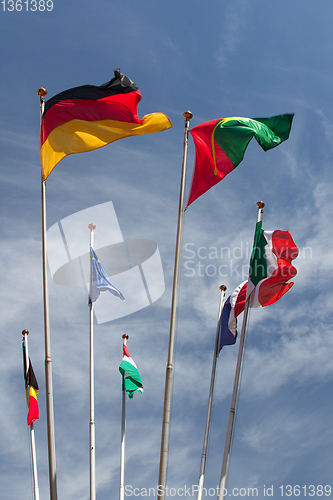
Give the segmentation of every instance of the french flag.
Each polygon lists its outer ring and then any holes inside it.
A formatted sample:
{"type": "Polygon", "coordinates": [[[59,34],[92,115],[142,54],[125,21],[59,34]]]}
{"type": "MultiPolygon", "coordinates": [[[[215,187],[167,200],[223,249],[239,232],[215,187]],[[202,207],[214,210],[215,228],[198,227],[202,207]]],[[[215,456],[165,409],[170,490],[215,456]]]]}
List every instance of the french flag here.
{"type": "Polygon", "coordinates": [[[228,298],[224,303],[221,316],[220,333],[218,352],[219,353],[224,345],[231,345],[235,344],[237,336],[237,316],[243,312],[245,307],[247,286],[247,281],[242,282],[228,298]]]}

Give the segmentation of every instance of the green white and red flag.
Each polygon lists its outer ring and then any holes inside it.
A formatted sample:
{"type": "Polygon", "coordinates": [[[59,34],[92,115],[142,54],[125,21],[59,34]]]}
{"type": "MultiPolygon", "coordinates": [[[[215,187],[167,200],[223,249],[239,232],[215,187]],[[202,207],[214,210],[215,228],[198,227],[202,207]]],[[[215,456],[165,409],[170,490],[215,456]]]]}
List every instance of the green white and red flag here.
{"type": "Polygon", "coordinates": [[[294,114],[285,114],[266,118],[258,118],[228,117],[203,123],[193,128],[190,132],[194,142],[196,155],[191,187],[187,207],[200,196],[223,179],[228,174],[237,167],[242,160],[246,149],[253,136],[265,152],[273,148],[288,139],[294,114]]]}
{"type": "Polygon", "coordinates": [[[250,307],[257,307],[266,306],[278,301],[295,283],[288,281],[297,275],[297,270],[291,263],[298,255],[299,250],[289,232],[277,230],[273,231],[266,231],[262,229],[262,222],[258,221],[256,227],[253,250],[250,262],[249,278],[247,288],[247,299],[251,294],[250,303],[250,307]]]}
{"type": "Polygon", "coordinates": [[[135,392],[139,392],[143,393],[143,386],[141,378],[139,372],[135,363],[130,356],[127,348],[125,344],[123,346],[123,357],[122,362],[119,367],[119,370],[122,376],[123,380],[123,385],[122,389],[126,391],[130,399],[132,399],[135,392]]]}

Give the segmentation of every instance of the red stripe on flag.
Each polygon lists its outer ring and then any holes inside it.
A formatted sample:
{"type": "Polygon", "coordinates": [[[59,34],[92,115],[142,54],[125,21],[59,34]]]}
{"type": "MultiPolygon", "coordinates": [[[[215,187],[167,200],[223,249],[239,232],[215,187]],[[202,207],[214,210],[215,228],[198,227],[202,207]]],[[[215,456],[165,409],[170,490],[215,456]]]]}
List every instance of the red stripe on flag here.
{"type": "Polygon", "coordinates": [[[39,409],[37,400],[34,396],[30,395],[29,400],[29,410],[27,418],[28,426],[32,425],[30,424],[32,423],[39,418],[39,409]]]}
{"type": "Polygon", "coordinates": [[[123,344],[123,355],[129,357],[130,357],[128,350],[125,344],[123,344]]]}
{"type": "Polygon", "coordinates": [[[215,163],[212,145],[212,136],[216,123],[220,120],[215,120],[198,125],[190,130],[195,146],[196,155],[195,158],[195,164],[187,207],[200,196],[212,187],[218,183],[229,173],[233,170],[234,166],[232,162],[226,154],[217,143],[214,137],[215,163]]]}
{"type": "Polygon", "coordinates": [[[101,99],[93,100],[77,99],[69,100],[65,100],[53,105],[45,114],[42,120],[40,141],[42,146],[51,132],[56,128],[72,120],[77,119],[84,121],[91,121],[112,120],[129,123],[141,123],[137,113],[137,108],[141,98],[141,94],[139,90],[122,94],[112,95],[101,99]]]}

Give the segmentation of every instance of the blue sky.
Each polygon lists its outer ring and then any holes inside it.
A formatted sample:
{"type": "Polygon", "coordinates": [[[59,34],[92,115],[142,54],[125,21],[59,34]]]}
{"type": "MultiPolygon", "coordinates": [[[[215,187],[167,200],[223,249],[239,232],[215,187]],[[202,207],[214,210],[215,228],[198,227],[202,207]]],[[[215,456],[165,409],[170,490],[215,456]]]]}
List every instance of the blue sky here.
{"type": "MultiPolygon", "coordinates": [[[[333,382],[332,291],[332,205],[333,115],[331,103],[333,76],[329,65],[333,55],[332,25],[333,7],[331,0],[269,2],[262,0],[190,1],[55,1],[52,12],[11,12],[0,6],[1,76],[0,166],[2,235],[1,252],[1,377],[0,480],[2,497],[14,500],[33,497],[21,354],[21,330],[29,329],[29,350],[40,387],[40,418],[35,427],[41,500],[49,495],[46,434],[41,252],[41,240],[38,87],[47,87],[49,97],[76,85],[106,83],[116,67],[136,82],[142,93],[139,116],[158,111],[168,114],[174,128],[163,133],[125,139],[94,152],[64,158],[47,180],[47,227],[81,210],[112,201],[124,239],[149,239],[158,245],[165,276],[165,293],[149,307],[117,320],[95,325],[96,393],[96,467],[98,500],[118,498],[119,478],[121,382],[118,370],[122,355],[121,334],[129,333],[128,348],[140,371],[146,392],[134,396],[127,406],[126,484],[139,488],[157,487],[164,388],[183,138],[183,112],[190,109],[194,115],[190,126],[225,116],[263,117],[292,112],[296,113],[289,141],[265,154],[255,142],[250,143],[244,161],[228,177],[192,204],[185,215],[176,344],[171,434],[167,485],[175,489],[197,485],[205,421],[219,299],[219,285],[225,284],[230,294],[243,279],[253,239],[257,200],[266,202],[263,228],[289,230],[300,250],[294,287],[275,306],[251,311],[228,485],[229,489],[258,487],[258,498],[264,498],[264,487],[274,487],[274,497],[281,497],[281,485],[332,485],[332,388],[333,382]],[[222,251],[228,246],[230,258],[222,251]]],[[[59,286],[50,280],[50,310],[57,467],[59,500],[84,500],[89,498],[88,430],[89,426],[89,313],[85,288],[59,286]]],[[[224,348],[219,356],[205,486],[208,490],[218,485],[238,346],[224,348]]],[[[186,187],[188,193],[194,161],[194,145],[190,138],[186,187]]]]}

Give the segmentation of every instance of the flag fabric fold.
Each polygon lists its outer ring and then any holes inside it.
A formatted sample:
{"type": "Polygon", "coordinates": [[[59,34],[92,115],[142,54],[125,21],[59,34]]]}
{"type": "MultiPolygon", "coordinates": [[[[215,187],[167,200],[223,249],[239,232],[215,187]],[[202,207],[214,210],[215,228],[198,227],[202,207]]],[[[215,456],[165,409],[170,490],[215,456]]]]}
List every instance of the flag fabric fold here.
{"type": "Polygon", "coordinates": [[[118,68],[113,79],[100,86],[86,85],[66,90],[46,101],[41,121],[40,140],[40,146],[41,162],[44,179],[48,177],[55,166],[66,156],[71,154],[92,151],[120,139],[131,136],[159,132],[172,127],[170,119],[164,113],[155,113],[149,114],[139,119],[137,112],[138,104],[141,99],[141,94],[136,84],[122,74],[118,68]]]}
{"type": "Polygon", "coordinates": [[[237,318],[244,310],[246,298],[247,281],[242,282],[226,300],[223,306],[221,315],[220,332],[218,350],[218,354],[224,345],[232,345],[236,342],[237,334],[237,318]]]}
{"type": "Polygon", "coordinates": [[[101,291],[108,291],[114,295],[122,300],[125,300],[125,298],[121,291],[113,285],[107,273],[99,259],[96,253],[92,247],[90,247],[91,265],[91,277],[89,299],[89,305],[97,300],[99,296],[101,291]]]}
{"type": "Polygon", "coordinates": [[[28,410],[27,422],[29,427],[35,420],[39,419],[39,410],[37,398],[37,395],[39,391],[39,387],[37,381],[31,362],[29,357],[29,367],[26,366],[25,353],[25,348],[23,343],[23,352],[24,374],[25,385],[26,391],[26,395],[28,410]]]}
{"type": "Polygon", "coordinates": [[[296,276],[297,272],[296,268],[291,263],[298,255],[298,248],[289,232],[277,230],[273,231],[266,231],[262,229],[262,222],[260,221],[256,226],[253,249],[250,262],[249,282],[247,288],[247,298],[251,295],[250,302],[250,307],[255,307],[266,306],[278,301],[293,285],[289,280],[296,276]]]}
{"type": "Polygon", "coordinates": [[[297,275],[297,270],[291,263],[298,255],[298,249],[291,235],[288,231],[264,231],[262,228],[261,220],[256,226],[253,249],[250,262],[249,280],[240,284],[228,298],[224,303],[221,316],[220,335],[218,353],[224,345],[231,345],[236,342],[237,334],[237,317],[244,311],[246,300],[249,300],[249,305],[251,308],[268,306],[276,302],[292,287],[294,282],[288,281],[297,275]]]}
{"type": "Polygon", "coordinates": [[[135,392],[139,392],[143,393],[143,386],[141,378],[139,372],[135,363],[130,356],[126,345],[123,345],[123,358],[119,368],[123,380],[122,389],[126,391],[130,399],[132,399],[135,392]]]}
{"type": "Polygon", "coordinates": [[[239,165],[243,158],[246,149],[253,136],[265,152],[273,148],[289,138],[292,121],[294,114],[285,114],[266,118],[255,118],[229,117],[203,123],[190,130],[195,146],[195,164],[187,207],[200,196],[223,179],[228,174],[239,165]]]}

